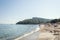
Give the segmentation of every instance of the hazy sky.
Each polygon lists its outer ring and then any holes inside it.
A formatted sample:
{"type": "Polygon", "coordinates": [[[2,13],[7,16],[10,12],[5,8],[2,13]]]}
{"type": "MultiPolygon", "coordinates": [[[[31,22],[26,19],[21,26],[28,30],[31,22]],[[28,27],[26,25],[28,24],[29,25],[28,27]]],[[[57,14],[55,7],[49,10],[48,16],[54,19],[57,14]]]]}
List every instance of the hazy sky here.
{"type": "Polygon", "coordinates": [[[13,24],[17,22],[18,21],[29,18],[36,17],[49,18],[47,19],[55,18],[59,18],[60,16],[60,0],[0,0],[0,24],[6,23],[7,24],[13,24]]]}

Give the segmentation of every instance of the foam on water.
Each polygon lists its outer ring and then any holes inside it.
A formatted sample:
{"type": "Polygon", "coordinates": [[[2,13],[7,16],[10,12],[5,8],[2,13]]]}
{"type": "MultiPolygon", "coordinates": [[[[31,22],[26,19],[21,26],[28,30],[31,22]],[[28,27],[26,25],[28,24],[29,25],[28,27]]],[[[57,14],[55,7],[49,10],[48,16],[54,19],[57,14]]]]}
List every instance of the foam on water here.
{"type": "Polygon", "coordinates": [[[25,34],[22,36],[15,39],[13,40],[18,40],[25,37],[30,35],[38,31],[39,31],[40,28],[38,28],[40,27],[36,28],[36,30],[34,30],[26,34],[25,34]]]}
{"type": "Polygon", "coordinates": [[[22,38],[31,34],[33,33],[39,29],[37,28],[38,27],[38,25],[5,25],[5,24],[2,24],[2,25],[0,24],[0,40],[5,40],[6,39],[6,40],[11,40],[11,39],[14,39],[18,37],[21,37],[22,38]],[[24,36],[22,36],[23,34],[24,36]],[[34,30],[32,31],[32,30],[34,30]],[[35,30],[36,29],[36,30],[35,30]],[[22,36],[22,37],[21,36],[22,36]]]}

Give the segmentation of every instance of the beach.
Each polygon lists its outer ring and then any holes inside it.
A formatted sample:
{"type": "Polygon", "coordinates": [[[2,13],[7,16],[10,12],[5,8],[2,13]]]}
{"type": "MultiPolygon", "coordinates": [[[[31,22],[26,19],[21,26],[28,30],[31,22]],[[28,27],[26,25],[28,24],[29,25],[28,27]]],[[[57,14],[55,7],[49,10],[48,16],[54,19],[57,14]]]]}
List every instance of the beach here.
{"type": "MultiPolygon", "coordinates": [[[[43,40],[43,37],[42,35],[39,39],[40,31],[38,31],[36,32],[31,34],[22,38],[17,38],[14,40],[43,40]],[[41,37],[42,39],[40,39],[41,37]]],[[[44,40],[48,37],[45,36],[48,36],[48,33],[46,33],[44,37],[45,37],[44,40]]],[[[43,33],[43,35],[44,35],[44,34],[43,33]]],[[[49,38],[49,40],[50,40],[50,39],[49,38]]]]}
{"type": "Polygon", "coordinates": [[[35,32],[37,33],[34,33],[21,39],[18,40],[37,40],[39,38],[37,38],[39,34],[39,32],[35,32]]]}
{"type": "Polygon", "coordinates": [[[13,40],[37,40],[40,33],[39,30],[39,28],[35,29],[37,30],[31,31],[31,32],[24,35],[13,40]]]}
{"type": "Polygon", "coordinates": [[[56,24],[52,25],[53,24],[43,24],[39,26],[41,27],[39,28],[38,28],[35,30],[22,36],[23,37],[19,37],[13,40],[60,40],[60,28],[59,30],[60,26],[60,25],[57,24],[59,26],[55,27],[56,25],[56,24]]]}

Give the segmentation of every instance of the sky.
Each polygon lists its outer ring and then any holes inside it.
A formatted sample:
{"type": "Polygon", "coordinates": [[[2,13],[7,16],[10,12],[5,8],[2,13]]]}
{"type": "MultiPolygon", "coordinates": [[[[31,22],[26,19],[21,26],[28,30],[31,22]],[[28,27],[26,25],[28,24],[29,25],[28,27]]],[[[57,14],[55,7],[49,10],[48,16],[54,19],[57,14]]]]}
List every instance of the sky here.
{"type": "Polygon", "coordinates": [[[34,17],[38,17],[50,19],[60,18],[60,0],[0,0],[0,24],[14,24],[19,21],[26,19],[28,19],[34,17]]]}

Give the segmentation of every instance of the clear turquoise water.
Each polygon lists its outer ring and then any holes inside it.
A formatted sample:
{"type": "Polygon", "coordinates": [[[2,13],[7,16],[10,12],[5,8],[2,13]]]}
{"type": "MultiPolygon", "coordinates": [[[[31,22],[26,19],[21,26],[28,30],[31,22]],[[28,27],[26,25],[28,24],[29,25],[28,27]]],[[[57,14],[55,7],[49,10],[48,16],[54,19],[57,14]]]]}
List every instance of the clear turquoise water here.
{"type": "Polygon", "coordinates": [[[12,25],[4,24],[0,24],[0,40],[12,40],[13,38],[17,38],[15,37],[21,36],[27,33],[33,31],[31,30],[35,30],[38,26],[39,25],[12,25]]]}

